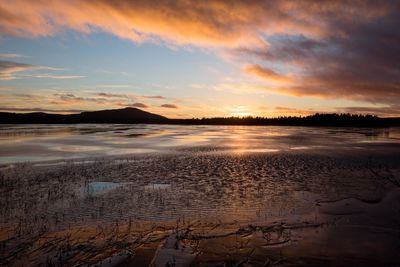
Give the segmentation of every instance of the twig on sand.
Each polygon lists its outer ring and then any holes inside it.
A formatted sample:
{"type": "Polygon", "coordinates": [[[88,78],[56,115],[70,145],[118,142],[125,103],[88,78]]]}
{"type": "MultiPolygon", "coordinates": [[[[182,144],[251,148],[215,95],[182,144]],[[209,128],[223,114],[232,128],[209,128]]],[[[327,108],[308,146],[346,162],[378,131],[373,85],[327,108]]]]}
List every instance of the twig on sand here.
{"type": "Polygon", "coordinates": [[[393,175],[393,174],[387,166],[385,166],[385,170],[387,174],[385,175],[380,174],[379,172],[374,169],[371,165],[371,163],[369,163],[368,166],[369,167],[368,169],[377,177],[381,179],[386,180],[390,182],[397,187],[400,187],[400,179],[399,179],[393,175]]]}

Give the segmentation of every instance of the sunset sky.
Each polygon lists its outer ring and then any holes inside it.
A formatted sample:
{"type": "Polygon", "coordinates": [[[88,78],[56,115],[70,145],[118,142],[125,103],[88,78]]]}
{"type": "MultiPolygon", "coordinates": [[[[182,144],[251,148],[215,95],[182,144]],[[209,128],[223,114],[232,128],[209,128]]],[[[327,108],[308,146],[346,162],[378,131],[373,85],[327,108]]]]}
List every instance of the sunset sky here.
{"type": "Polygon", "coordinates": [[[81,1],[0,0],[0,110],[14,112],[37,111],[67,113],[132,106],[173,118],[252,115],[259,116],[304,115],[317,112],[336,112],[367,113],[383,116],[400,116],[400,1],[193,1],[187,0],[165,1],[109,1],[103,0],[81,1]]]}

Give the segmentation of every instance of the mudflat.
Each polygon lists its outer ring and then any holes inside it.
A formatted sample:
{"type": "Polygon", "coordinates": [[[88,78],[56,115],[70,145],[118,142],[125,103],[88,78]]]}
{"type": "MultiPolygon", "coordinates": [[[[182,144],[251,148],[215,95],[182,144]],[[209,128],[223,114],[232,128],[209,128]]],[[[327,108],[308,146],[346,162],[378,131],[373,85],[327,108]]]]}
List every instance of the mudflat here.
{"type": "Polygon", "coordinates": [[[400,244],[400,137],[398,128],[380,129],[233,126],[95,125],[53,126],[39,126],[35,131],[30,127],[16,126],[0,128],[1,163],[0,176],[0,264],[8,266],[46,265],[53,266],[97,265],[102,266],[374,266],[395,266],[400,264],[399,248],[400,244]]]}

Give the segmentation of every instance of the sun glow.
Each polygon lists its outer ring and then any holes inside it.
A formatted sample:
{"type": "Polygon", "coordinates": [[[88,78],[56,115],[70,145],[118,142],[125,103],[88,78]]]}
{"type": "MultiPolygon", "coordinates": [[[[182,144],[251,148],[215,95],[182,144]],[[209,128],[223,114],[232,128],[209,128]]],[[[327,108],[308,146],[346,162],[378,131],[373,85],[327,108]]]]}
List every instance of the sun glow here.
{"type": "Polygon", "coordinates": [[[245,117],[254,116],[253,113],[249,112],[241,111],[237,111],[239,112],[234,112],[230,113],[230,115],[228,116],[235,117],[245,117]]]}
{"type": "Polygon", "coordinates": [[[254,112],[252,112],[248,106],[235,106],[233,107],[229,107],[227,110],[228,117],[243,117],[254,116],[254,112]]]}

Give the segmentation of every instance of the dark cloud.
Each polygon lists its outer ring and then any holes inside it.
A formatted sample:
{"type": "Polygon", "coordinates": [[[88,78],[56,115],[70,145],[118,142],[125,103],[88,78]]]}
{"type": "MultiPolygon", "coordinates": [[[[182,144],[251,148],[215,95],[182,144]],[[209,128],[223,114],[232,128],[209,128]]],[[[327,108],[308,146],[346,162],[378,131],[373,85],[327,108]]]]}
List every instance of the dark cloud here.
{"type": "Polygon", "coordinates": [[[144,104],[145,103],[141,103],[137,102],[139,103],[127,104],[126,106],[130,107],[143,108],[148,108],[148,105],[144,104]]]}
{"type": "Polygon", "coordinates": [[[37,95],[22,93],[17,93],[13,94],[13,96],[27,98],[36,98],[37,96],[37,95]]]}
{"type": "Polygon", "coordinates": [[[262,49],[241,48],[234,51],[242,55],[250,55],[263,62],[264,68],[254,64],[253,68],[259,67],[259,71],[247,72],[267,80],[271,77],[264,77],[272,71],[269,66],[276,64],[285,64],[288,73],[293,74],[292,85],[270,88],[266,87],[265,89],[300,96],[336,97],[378,103],[394,103],[400,100],[400,32],[399,28],[400,22],[400,2],[393,2],[393,7],[391,12],[382,17],[374,18],[362,23],[350,23],[346,20],[342,21],[338,20],[330,26],[332,34],[316,39],[303,36],[281,36],[272,41],[269,47],[262,49]]]}
{"type": "Polygon", "coordinates": [[[363,106],[357,107],[351,107],[337,108],[338,113],[339,112],[350,113],[367,114],[371,114],[376,115],[383,117],[400,117],[400,105],[392,105],[390,106],[369,107],[361,107],[363,106]]]}
{"type": "MultiPolygon", "coordinates": [[[[110,101],[106,98],[101,98],[87,97],[77,96],[71,93],[57,93],[53,95],[55,96],[64,103],[67,104],[71,104],[83,102],[93,102],[102,104],[105,103],[109,102],[110,101]]],[[[54,102],[57,103],[57,100],[54,102]]]]}
{"type": "Polygon", "coordinates": [[[250,55],[263,60],[267,61],[290,62],[294,63],[298,61],[302,61],[304,58],[308,58],[312,57],[322,48],[328,46],[328,44],[322,41],[305,38],[304,36],[292,36],[284,35],[282,36],[278,36],[267,46],[260,48],[255,49],[248,47],[240,47],[233,50],[234,53],[247,56],[250,55]]]}
{"type": "Polygon", "coordinates": [[[141,96],[141,98],[148,99],[166,99],[166,97],[158,95],[154,95],[156,96],[141,96]]]}
{"type": "Polygon", "coordinates": [[[130,98],[125,94],[121,94],[111,93],[107,93],[102,92],[94,94],[96,95],[107,98],[130,98]]]}
{"type": "Polygon", "coordinates": [[[169,108],[174,109],[178,109],[178,106],[177,106],[173,104],[163,104],[159,107],[169,108]]]}

